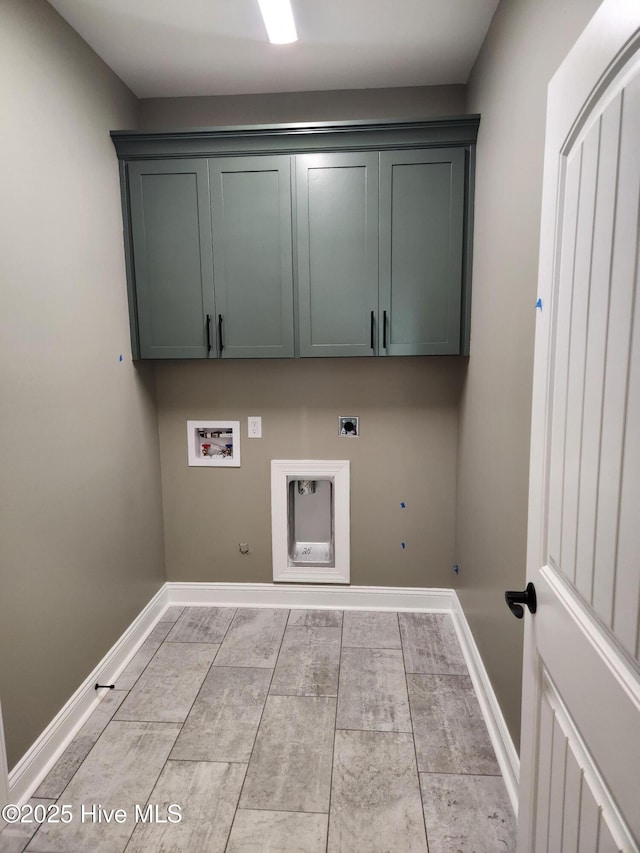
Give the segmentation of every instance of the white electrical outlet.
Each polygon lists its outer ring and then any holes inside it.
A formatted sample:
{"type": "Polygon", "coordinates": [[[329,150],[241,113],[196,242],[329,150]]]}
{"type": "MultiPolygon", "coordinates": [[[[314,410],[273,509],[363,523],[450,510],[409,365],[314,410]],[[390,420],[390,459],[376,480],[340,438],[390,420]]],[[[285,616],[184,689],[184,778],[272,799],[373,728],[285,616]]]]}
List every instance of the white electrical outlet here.
{"type": "Polygon", "coordinates": [[[262,438],[262,421],[261,416],[248,416],[248,438],[262,438]]]}

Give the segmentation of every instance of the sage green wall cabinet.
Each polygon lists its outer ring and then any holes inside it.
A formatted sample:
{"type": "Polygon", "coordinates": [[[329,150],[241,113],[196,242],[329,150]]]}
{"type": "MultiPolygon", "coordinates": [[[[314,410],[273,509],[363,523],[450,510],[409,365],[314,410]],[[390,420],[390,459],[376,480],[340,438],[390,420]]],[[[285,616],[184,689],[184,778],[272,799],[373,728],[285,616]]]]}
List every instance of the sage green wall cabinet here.
{"type": "Polygon", "coordinates": [[[294,329],[292,247],[291,157],[271,156],[218,158],[209,160],[213,245],[214,283],[219,354],[224,358],[294,357],[294,329]]]}
{"type": "Polygon", "coordinates": [[[380,153],[380,309],[379,350],[382,355],[415,355],[458,354],[460,349],[465,183],[465,153],[463,149],[446,148],[412,151],[388,151],[380,153]]]}
{"type": "Polygon", "coordinates": [[[211,218],[209,200],[207,161],[202,159],[141,161],[128,164],[128,182],[133,269],[135,277],[135,303],[132,310],[136,313],[140,357],[145,358],[202,358],[216,354],[214,335],[213,267],[211,241],[211,218]]]}
{"type": "Polygon", "coordinates": [[[346,122],[219,128],[162,133],[114,131],[112,137],[120,163],[133,358],[267,358],[468,354],[475,152],[479,115],[408,122],[346,122]]]}
{"type": "Polygon", "coordinates": [[[297,251],[300,356],[367,356],[375,354],[375,326],[378,309],[378,153],[323,153],[297,155],[296,160],[297,251]]]}

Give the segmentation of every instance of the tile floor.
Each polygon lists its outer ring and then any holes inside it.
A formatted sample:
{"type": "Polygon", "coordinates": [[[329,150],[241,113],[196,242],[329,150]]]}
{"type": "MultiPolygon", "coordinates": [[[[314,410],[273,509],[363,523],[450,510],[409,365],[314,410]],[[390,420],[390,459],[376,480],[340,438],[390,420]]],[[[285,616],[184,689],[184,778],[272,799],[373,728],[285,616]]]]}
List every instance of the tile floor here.
{"type": "Polygon", "coordinates": [[[13,825],[0,834],[1,853],[102,853],[298,851],[302,853],[457,853],[515,851],[514,817],[450,618],[444,614],[189,607],[168,609],[126,669],[36,791],[32,803],[70,805],[71,823],[44,823],[41,827],[13,825]],[[170,804],[181,806],[181,822],[170,822],[178,813],[170,804]]]}

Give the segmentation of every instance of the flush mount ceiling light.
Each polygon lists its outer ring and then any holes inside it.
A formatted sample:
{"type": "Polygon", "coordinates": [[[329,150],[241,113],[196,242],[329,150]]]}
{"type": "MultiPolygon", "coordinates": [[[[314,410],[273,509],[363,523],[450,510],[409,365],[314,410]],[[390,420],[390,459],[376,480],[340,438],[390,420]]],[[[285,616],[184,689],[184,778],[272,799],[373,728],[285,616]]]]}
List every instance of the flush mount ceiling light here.
{"type": "Polygon", "coordinates": [[[259,5],[270,42],[274,44],[286,44],[296,41],[298,37],[291,7],[289,0],[258,0],[259,5]]]}

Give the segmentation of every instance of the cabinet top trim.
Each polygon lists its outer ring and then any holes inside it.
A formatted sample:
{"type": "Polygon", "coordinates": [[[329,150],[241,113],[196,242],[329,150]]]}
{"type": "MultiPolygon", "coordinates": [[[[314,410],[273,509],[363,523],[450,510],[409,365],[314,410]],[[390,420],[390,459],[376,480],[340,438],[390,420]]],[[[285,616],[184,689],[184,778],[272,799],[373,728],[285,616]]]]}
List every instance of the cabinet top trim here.
{"type": "Polygon", "coordinates": [[[464,146],[475,144],[480,120],[478,114],[417,121],[369,121],[304,123],[203,128],[160,132],[134,131],[112,131],[111,135],[119,160],[132,160],[141,158],[197,156],[258,153],[293,153],[310,151],[357,150],[380,150],[405,147],[464,146]]]}

